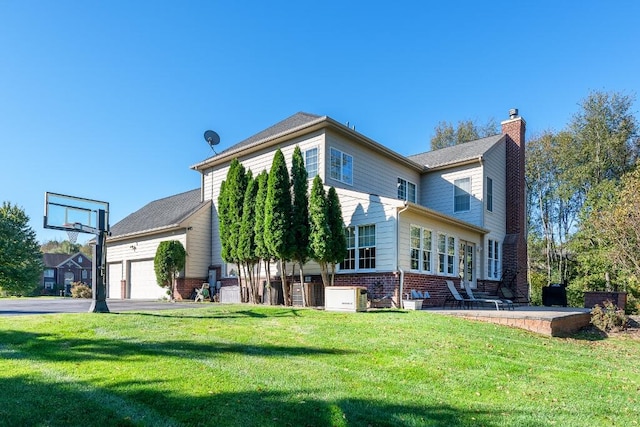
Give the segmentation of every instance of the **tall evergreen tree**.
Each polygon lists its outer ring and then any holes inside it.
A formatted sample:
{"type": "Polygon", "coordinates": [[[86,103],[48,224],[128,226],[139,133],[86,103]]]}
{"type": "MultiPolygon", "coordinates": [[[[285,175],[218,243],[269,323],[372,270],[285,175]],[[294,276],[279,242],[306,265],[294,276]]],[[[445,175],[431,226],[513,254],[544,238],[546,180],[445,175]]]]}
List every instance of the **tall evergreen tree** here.
{"type": "MultiPolygon", "coordinates": [[[[240,227],[242,220],[242,211],[247,183],[245,168],[236,158],[231,163],[219,197],[219,205],[221,208],[219,213],[221,236],[223,232],[225,233],[221,240],[223,245],[221,254],[223,259],[227,262],[232,263],[238,263],[239,258],[238,253],[238,244],[240,236],[240,227]]],[[[240,282],[240,275],[238,275],[239,280],[240,282]]]]}
{"type": "Polygon", "coordinates": [[[304,164],[304,160],[299,146],[296,146],[292,157],[291,177],[293,190],[292,211],[292,226],[293,238],[291,251],[293,260],[299,264],[300,279],[303,305],[306,306],[306,294],[304,286],[304,265],[307,261],[309,257],[309,218],[308,175],[304,164]]]}
{"type": "Polygon", "coordinates": [[[288,285],[286,277],[286,261],[290,259],[293,235],[291,231],[291,219],[292,207],[289,175],[283,153],[278,149],[275,153],[271,169],[268,176],[267,196],[265,202],[265,223],[264,236],[265,244],[271,254],[279,260],[285,305],[289,304],[289,298],[288,285]]]}
{"type": "Polygon", "coordinates": [[[339,197],[333,186],[329,188],[327,196],[327,219],[330,231],[329,254],[328,261],[331,267],[331,284],[334,285],[335,271],[335,265],[343,261],[347,252],[347,247],[344,224],[339,197]]]}
{"type": "MultiPolygon", "coordinates": [[[[257,185],[257,189],[255,201],[254,224],[255,252],[256,256],[263,261],[268,285],[271,286],[270,277],[270,264],[272,257],[264,241],[264,228],[265,222],[264,218],[265,212],[265,204],[267,192],[267,188],[268,174],[264,169],[256,178],[257,185]]],[[[258,269],[258,278],[260,275],[260,269],[258,269]]]]}
{"type": "Polygon", "coordinates": [[[328,264],[331,257],[331,231],[328,218],[328,210],[326,193],[320,176],[316,175],[313,182],[309,200],[310,236],[310,249],[311,257],[320,265],[322,281],[325,287],[330,285],[328,264]]]}
{"type": "Polygon", "coordinates": [[[248,290],[247,294],[249,302],[253,303],[257,302],[257,289],[255,277],[255,264],[259,261],[256,252],[254,223],[255,221],[255,201],[258,187],[256,179],[253,179],[251,169],[246,173],[247,185],[243,205],[242,216],[238,246],[238,255],[239,261],[246,267],[246,283],[248,290]]]}
{"type": "Polygon", "coordinates": [[[39,286],[40,275],[43,271],[42,254],[36,238],[35,231],[28,225],[29,219],[24,210],[8,202],[4,202],[0,208],[0,289],[10,295],[28,295],[39,286]]]}

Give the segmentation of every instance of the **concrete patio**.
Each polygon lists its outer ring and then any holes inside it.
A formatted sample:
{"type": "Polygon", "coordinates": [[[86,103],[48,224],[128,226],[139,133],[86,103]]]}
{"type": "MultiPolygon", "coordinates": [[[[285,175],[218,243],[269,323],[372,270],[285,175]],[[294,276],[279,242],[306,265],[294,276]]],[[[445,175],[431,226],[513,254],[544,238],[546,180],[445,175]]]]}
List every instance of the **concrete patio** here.
{"type": "Polygon", "coordinates": [[[440,307],[426,307],[422,309],[435,313],[445,315],[515,327],[554,337],[565,337],[589,325],[591,318],[591,309],[586,308],[529,306],[517,306],[512,310],[496,310],[488,308],[480,309],[444,309],[440,307]]]}

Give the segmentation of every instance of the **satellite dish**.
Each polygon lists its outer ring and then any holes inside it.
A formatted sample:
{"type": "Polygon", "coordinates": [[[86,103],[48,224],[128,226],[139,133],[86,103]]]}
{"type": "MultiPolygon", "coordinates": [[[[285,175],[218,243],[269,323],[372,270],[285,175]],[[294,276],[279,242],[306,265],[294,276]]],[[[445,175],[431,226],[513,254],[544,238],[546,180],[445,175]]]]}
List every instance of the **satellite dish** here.
{"type": "Polygon", "coordinates": [[[213,146],[219,144],[220,142],[220,138],[218,134],[214,131],[210,130],[208,130],[204,132],[204,137],[207,142],[212,148],[213,150],[213,146]]]}

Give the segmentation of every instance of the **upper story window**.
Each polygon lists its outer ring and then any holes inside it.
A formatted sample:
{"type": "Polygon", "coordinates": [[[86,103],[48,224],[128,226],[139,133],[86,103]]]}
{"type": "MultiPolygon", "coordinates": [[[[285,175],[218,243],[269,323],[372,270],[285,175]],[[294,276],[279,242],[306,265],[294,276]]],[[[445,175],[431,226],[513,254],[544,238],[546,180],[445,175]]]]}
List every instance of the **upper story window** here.
{"type": "Polygon", "coordinates": [[[398,184],[397,182],[398,190],[397,197],[401,200],[405,200],[416,204],[416,184],[412,183],[401,178],[398,178],[398,184]]]}
{"type": "Polygon", "coordinates": [[[332,148],[330,150],[330,178],[351,185],[353,184],[353,157],[336,149],[332,148]]]}
{"type": "Polygon", "coordinates": [[[45,269],[44,272],[44,277],[47,278],[54,278],[55,276],[55,270],[53,269],[45,269]]]}
{"type": "Polygon", "coordinates": [[[305,151],[303,155],[304,159],[305,168],[307,172],[309,180],[318,175],[318,148],[312,148],[305,151]]]}
{"type": "Polygon", "coordinates": [[[470,202],[471,180],[470,178],[464,178],[462,179],[458,179],[454,181],[454,212],[462,212],[470,210],[470,202]]]}
{"type": "Polygon", "coordinates": [[[493,182],[491,178],[487,177],[486,182],[487,187],[486,188],[486,210],[492,212],[493,210],[493,182]]]}

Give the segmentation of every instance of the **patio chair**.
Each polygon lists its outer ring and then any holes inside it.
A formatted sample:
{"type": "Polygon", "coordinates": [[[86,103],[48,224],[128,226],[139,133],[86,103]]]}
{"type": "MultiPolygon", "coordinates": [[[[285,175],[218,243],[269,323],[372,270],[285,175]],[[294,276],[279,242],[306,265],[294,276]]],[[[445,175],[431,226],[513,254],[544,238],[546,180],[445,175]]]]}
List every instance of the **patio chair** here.
{"type": "Polygon", "coordinates": [[[525,297],[521,297],[519,298],[511,289],[506,286],[501,286],[498,290],[499,295],[505,299],[506,299],[510,300],[514,302],[523,303],[528,305],[530,303],[529,299],[525,297]],[[524,300],[525,301],[520,301],[520,300],[524,300]]]}
{"type": "Polygon", "coordinates": [[[507,299],[479,298],[475,297],[472,290],[467,282],[463,282],[463,286],[471,302],[470,304],[479,303],[494,304],[497,311],[501,307],[513,310],[514,306],[512,301],[507,299]]]}
{"type": "Polygon", "coordinates": [[[204,301],[205,298],[209,298],[210,296],[209,289],[209,285],[208,283],[204,283],[200,289],[196,289],[196,293],[195,302],[204,301]]]}
{"type": "Polygon", "coordinates": [[[445,308],[447,303],[450,302],[452,303],[452,308],[455,304],[455,306],[465,308],[470,308],[471,300],[467,298],[463,298],[460,294],[451,280],[446,280],[447,286],[450,292],[450,296],[447,296],[443,304],[443,308],[445,308]]]}

